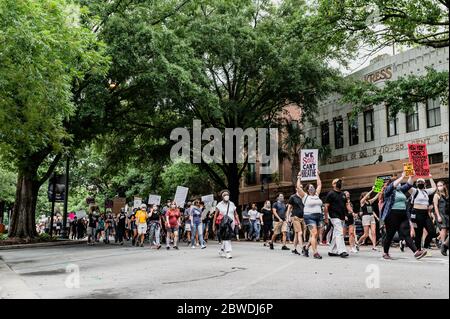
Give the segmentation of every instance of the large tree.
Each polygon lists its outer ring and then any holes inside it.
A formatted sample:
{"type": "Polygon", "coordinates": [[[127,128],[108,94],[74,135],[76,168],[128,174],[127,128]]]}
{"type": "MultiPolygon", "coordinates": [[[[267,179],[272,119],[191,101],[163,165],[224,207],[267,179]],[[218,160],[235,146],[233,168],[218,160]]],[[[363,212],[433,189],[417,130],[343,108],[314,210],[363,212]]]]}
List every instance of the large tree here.
{"type": "Polygon", "coordinates": [[[101,52],[101,47],[91,29],[86,27],[83,22],[85,9],[61,0],[23,1],[6,0],[0,2],[0,75],[0,149],[7,160],[14,164],[18,174],[14,209],[9,233],[11,237],[33,238],[36,234],[35,225],[35,211],[38,192],[40,188],[50,175],[73,138],[66,128],[70,118],[77,114],[76,102],[73,97],[73,92],[78,89],[85,76],[101,74],[106,69],[101,52]]]}
{"type": "MultiPolygon", "coordinates": [[[[287,104],[294,103],[302,107],[306,118],[313,118],[318,100],[329,92],[337,74],[327,66],[326,60],[331,57],[338,57],[337,42],[322,42],[317,39],[328,37],[331,31],[324,28],[319,32],[315,26],[316,18],[304,1],[285,1],[281,6],[274,6],[271,1],[254,1],[201,0],[189,2],[175,14],[168,16],[157,26],[151,22],[160,20],[153,9],[156,4],[152,1],[130,2],[120,14],[113,15],[103,24],[102,38],[108,45],[113,61],[109,74],[114,83],[113,100],[111,104],[111,122],[115,133],[111,134],[114,142],[110,144],[111,152],[141,155],[142,160],[168,154],[171,144],[169,140],[170,133],[174,127],[192,127],[192,119],[201,119],[203,127],[215,127],[222,131],[226,128],[252,128],[273,126],[277,115],[287,104]],[[316,41],[311,41],[312,36],[316,36],[316,41]]],[[[246,163],[232,163],[217,164],[226,179],[218,175],[212,164],[200,163],[202,173],[208,174],[218,186],[230,188],[232,200],[238,201],[240,179],[245,170],[246,163]]]]}

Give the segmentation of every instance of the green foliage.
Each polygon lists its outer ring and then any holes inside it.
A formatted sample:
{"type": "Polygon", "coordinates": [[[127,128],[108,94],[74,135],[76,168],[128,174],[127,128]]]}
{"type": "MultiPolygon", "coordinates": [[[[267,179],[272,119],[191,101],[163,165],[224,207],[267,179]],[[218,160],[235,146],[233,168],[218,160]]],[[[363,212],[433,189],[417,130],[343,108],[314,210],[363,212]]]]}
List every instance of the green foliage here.
{"type": "Polygon", "coordinates": [[[334,32],[350,41],[372,46],[378,49],[395,43],[409,45],[423,45],[437,48],[449,46],[449,2],[440,0],[317,0],[321,20],[334,26],[334,32]]]}
{"type": "Polygon", "coordinates": [[[3,240],[7,240],[8,238],[8,234],[0,234],[0,241],[3,240]]]}
{"type": "Polygon", "coordinates": [[[8,203],[13,203],[14,201],[16,187],[17,179],[17,174],[13,172],[9,169],[2,167],[0,163],[0,201],[4,201],[8,203]]]}

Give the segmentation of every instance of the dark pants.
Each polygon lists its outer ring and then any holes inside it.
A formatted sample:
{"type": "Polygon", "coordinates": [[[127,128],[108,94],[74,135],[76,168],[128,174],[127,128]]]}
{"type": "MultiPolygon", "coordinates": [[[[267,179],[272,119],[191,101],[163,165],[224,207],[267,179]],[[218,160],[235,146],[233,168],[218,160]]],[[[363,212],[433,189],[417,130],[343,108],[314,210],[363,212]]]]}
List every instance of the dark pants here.
{"type": "Polygon", "coordinates": [[[390,215],[385,219],[386,237],[383,244],[384,253],[389,253],[389,249],[391,245],[394,234],[398,231],[401,238],[402,238],[406,241],[406,245],[415,253],[417,250],[416,246],[410,235],[410,226],[406,211],[402,210],[391,210],[390,215]]]}
{"type": "Polygon", "coordinates": [[[271,240],[272,234],[272,221],[266,222],[268,221],[264,221],[263,230],[263,235],[264,241],[266,241],[271,240]]]}
{"type": "Polygon", "coordinates": [[[122,243],[123,241],[125,230],[125,228],[119,227],[117,227],[117,239],[119,243],[122,243]]]}
{"type": "Polygon", "coordinates": [[[424,247],[429,247],[430,243],[431,243],[432,239],[437,237],[434,226],[430,217],[427,210],[418,210],[414,209],[413,212],[416,216],[413,221],[416,225],[415,230],[415,244],[418,249],[421,249],[422,245],[423,229],[425,228],[427,231],[427,235],[424,242],[424,247]]]}

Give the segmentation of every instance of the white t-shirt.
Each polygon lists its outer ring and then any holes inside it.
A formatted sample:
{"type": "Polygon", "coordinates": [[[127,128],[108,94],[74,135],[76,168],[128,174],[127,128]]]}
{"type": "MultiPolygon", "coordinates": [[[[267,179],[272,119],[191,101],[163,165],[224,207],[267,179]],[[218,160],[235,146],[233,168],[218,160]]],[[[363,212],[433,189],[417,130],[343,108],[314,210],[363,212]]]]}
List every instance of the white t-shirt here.
{"type": "Polygon", "coordinates": [[[250,210],[248,211],[249,217],[249,219],[253,221],[259,219],[260,217],[260,213],[256,210],[250,210]]]}
{"type": "Polygon", "coordinates": [[[322,212],[322,207],[323,203],[319,196],[315,195],[311,196],[312,195],[305,195],[302,200],[304,204],[304,215],[317,214],[321,214],[322,212]]]}
{"type": "Polygon", "coordinates": [[[231,226],[234,230],[235,224],[234,213],[236,209],[236,207],[233,202],[230,201],[226,202],[222,201],[216,206],[216,210],[218,210],[220,214],[225,216],[227,213],[228,211],[228,217],[233,221],[231,225],[231,226]],[[229,203],[229,208],[228,206],[229,203]]]}

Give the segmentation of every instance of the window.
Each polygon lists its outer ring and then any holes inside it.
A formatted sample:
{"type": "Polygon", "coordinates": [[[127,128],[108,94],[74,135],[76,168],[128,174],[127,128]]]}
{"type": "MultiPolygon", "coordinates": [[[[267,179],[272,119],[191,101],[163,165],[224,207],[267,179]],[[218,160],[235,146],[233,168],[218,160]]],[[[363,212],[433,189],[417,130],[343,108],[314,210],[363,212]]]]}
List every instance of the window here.
{"type": "Polygon", "coordinates": [[[352,118],[351,114],[348,115],[349,131],[349,144],[350,146],[355,145],[357,145],[359,141],[358,140],[358,118],[356,117],[352,118]]]}
{"type": "Polygon", "coordinates": [[[326,122],[322,123],[321,126],[321,145],[329,145],[329,125],[327,120],[326,122]]]}
{"type": "Polygon", "coordinates": [[[334,119],[334,123],[335,143],[335,148],[338,149],[343,148],[344,144],[343,133],[343,121],[341,117],[334,119]]]}
{"type": "Polygon", "coordinates": [[[254,163],[249,163],[248,166],[247,173],[247,177],[246,184],[248,185],[252,185],[256,184],[256,164],[254,163]]]}
{"type": "Polygon", "coordinates": [[[418,103],[416,103],[412,111],[406,115],[406,131],[407,133],[417,131],[419,128],[418,108],[418,103]]]}
{"type": "Polygon", "coordinates": [[[393,136],[398,135],[397,127],[398,125],[398,118],[397,116],[393,117],[391,117],[389,107],[386,108],[387,124],[387,136],[389,137],[393,136]]]}
{"type": "Polygon", "coordinates": [[[442,153],[429,154],[428,156],[429,160],[429,164],[432,164],[443,163],[443,153],[441,152],[442,153]]]}
{"type": "Polygon", "coordinates": [[[365,142],[369,142],[374,140],[374,114],[373,110],[369,110],[364,112],[364,118],[365,138],[365,142]]]}
{"type": "Polygon", "coordinates": [[[426,104],[427,116],[427,127],[429,128],[439,126],[441,125],[441,121],[440,106],[439,99],[428,99],[426,104]]]}

